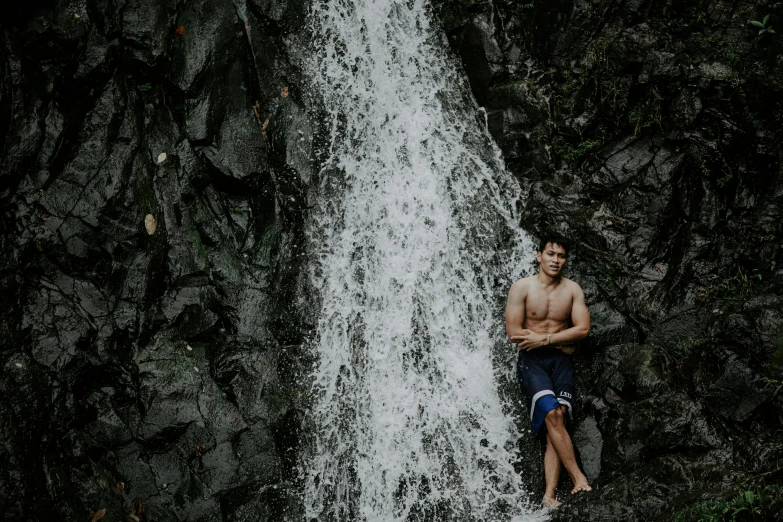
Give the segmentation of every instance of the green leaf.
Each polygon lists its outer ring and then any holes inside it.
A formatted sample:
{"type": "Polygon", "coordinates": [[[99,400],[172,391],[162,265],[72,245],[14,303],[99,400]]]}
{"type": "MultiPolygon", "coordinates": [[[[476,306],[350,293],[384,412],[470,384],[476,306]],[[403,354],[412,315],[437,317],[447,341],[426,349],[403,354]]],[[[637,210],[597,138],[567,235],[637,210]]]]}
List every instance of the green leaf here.
{"type": "Polygon", "coordinates": [[[748,503],[752,504],[755,496],[753,491],[746,491],[745,494],[745,498],[748,503]]]}
{"type": "Polygon", "coordinates": [[[762,21],[762,23],[766,26],[767,23],[769,19],[769,15],[766,15],[762,21]]]}
{"type": "Polygon", "coordinates": [[[771,28],[767,28],[767,32],[770,33],[775,34],[775,31],[770,27],[771,28]]]}
{"type": "Polygon", "coordinates": [[[766,29],[761,29],[758,34],[761,35],[766,32],[766,29]]]}
{"type": "Polygon", "coordinates": [[[754,21],[750,21],[749,23],[757,27],[763,28],[764,26],[764,24],[763,23],[756,20],[752,20],[754,21]]]}

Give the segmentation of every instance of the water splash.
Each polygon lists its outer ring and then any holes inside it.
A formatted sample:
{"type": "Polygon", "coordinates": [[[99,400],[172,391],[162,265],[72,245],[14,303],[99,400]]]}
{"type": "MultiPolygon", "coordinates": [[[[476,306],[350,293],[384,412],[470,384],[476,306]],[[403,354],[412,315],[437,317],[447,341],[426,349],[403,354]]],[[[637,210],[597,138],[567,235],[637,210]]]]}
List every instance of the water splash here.
{"type": "Polygon", "coordinates": [[[523,251],[532,252],[531,239],[518,231],[515,205],[520,197],[517,183],[505,171],[497,149],[486,131],[486,122],[447,51],[447,41],[430,20],[430,0],[333,0],[317,2],[312,8],[313,54],[305,67],[328,111],[332,139],[309,229],[313,285],[321,292],[322,306],[317,335],[318,364],[314,376],[313,440],[303,459],[308,517],[323,520],[504,520],[528,512],[525,489],[514,470],[516,430],[498,395],[492,352],[503,342],[502,305],[509,282],[519,275],[523,251]]]}

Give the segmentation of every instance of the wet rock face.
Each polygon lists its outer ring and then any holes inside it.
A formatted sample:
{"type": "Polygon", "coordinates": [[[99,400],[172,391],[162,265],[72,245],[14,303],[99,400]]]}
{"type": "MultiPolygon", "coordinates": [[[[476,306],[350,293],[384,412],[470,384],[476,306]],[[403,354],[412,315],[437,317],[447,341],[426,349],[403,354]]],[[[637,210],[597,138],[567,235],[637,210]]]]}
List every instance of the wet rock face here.
{"type": "MultiPolygon", "coordinates": [[[[489,129],[502,149],[508,166],[528,191],[522,212],[522,226],[535,234],[554,229],[575,241],[569,274],[584,287],[593,322],[592,336],[578,355],[579,416],[572,432],[582,461],[597,490],[558,513],[562,520],[667,520],[687,503],[728,493],[741,481],[774,468],[783,408],[772,392],[782,381],[781,261],[783,194],[780,121],[783,114],[783,62],[779,37],[759,33],[749,22],[770,15],[769,24],[780,24],[783,16],[781,3],[565,1],[557,2],[433,2],[480,103],[486,108],[489,129]]],[[[540,462],[528,459],[526,473],[533,475],[533,489],[541,489],[540,462]]]]}
{"type": "Polygon", "coordinates": [[[318,131],[301,89],[303,84],[291,55],[297,53],[304,3],[280,1],[191,2],[56,0],[4,9],[0,47],[0,203],[2,214],[0,282],[0,509],[5,519],[80,520],[106,508],[105,520],[245,520],[278,520],[298,514],[295,455],[301,412],[298,377],[308,363],[308,354],[299,348],[310,321],[305,304],[293,301],[304,286],[300,258],[305,191],[313,179],[313,140],[318,131]]]}

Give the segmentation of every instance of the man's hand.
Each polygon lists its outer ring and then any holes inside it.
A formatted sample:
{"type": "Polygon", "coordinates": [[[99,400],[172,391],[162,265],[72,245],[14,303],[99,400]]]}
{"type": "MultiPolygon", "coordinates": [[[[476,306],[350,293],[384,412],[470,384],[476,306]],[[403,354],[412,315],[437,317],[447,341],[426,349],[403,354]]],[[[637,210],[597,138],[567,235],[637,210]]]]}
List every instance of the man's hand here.
{"type": "Polygon", "coordinates": [[[547,335],[538,334],[528,329],[524,329],[521,335],[513,336],[509,339],[516,344],[517,344],[518,350],[522,350],[529,351],[547,345],[548,338],[547,335]]]}
{"type": "Polygon", "coordinates": [[[520,351],[522,348],[521,343],[524,342],[526,336],[530,335],[532,332],[527,329],[523,329],[520,334],[509,337],[510,342],[515,343],[520,351]]]}

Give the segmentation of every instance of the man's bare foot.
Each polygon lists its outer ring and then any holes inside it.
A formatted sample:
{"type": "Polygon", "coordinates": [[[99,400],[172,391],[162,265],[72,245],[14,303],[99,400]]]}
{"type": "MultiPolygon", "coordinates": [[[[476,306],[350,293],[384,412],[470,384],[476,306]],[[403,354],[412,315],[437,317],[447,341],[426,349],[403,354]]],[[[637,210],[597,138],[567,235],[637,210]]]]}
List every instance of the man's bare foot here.
{"type": "Polygon", "coordinates": [[[575,481],[575,487],[571,491],[571,495],[581,492],[587,492],[592,490],[592,488],[589,484],[585,476],[580,480],[575,481]]]}
{"type": "Polygon", "coordinates": [[[562,504],[562,502],[557,501],[557,499],[553,497],[549,497],[545,495],[543,498],[543,508],[546,509],[552,509],[560,507],[562,504]]]}

